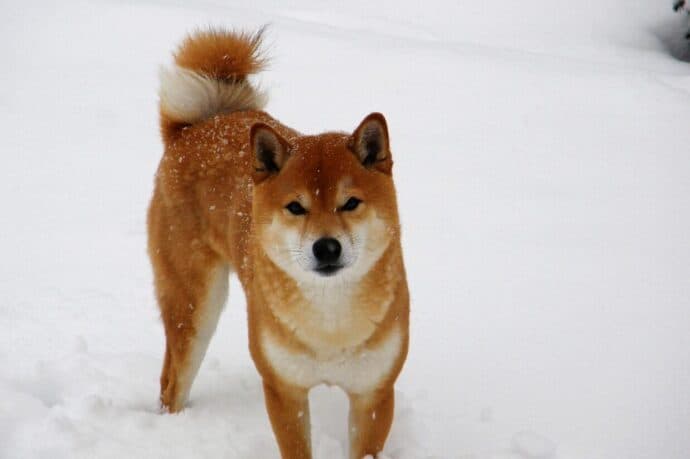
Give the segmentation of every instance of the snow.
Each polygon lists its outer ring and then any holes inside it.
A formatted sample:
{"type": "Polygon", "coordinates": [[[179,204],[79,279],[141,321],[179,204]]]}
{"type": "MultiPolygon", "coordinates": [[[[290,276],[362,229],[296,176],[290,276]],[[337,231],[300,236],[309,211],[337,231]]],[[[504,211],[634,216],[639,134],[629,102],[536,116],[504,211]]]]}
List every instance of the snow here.
{"type": "Polygon", "coordinates": [[[549,459],[555,457],[555,447],[551,441],[539,435],[532,432],[519,432],[514,435],[512,440],[513,450],[521,457],[536,459],[549,459]]]}
{"type": "MultiPolygon", "coordinates": [[[[304,132],[353,129],[369,111],[386,114],[392,141],[413,313],[410,356],[398,383],[395,421],[384,455],[394,459],[690,458],[690,154],[690,67],[672,56],[686,56],[687,18],[672,11],[671,2],[576,2],[537,0],[497,3],[462,0],[407,2],[351,0],[323,9],[321,2],[258,0],[245,7],[222,1],[75,2],[14,2],[4,6],[0,24],[3,64],[0,68],[0,207],[3,211],[0,274],[0,458],[178,457],[277,458],[278,453],[264,409],[260,382],[248,353],[244,301],[239,284],[232,279],[229,302],[193,389],[189,408],[177,416],[158,413],[157,392],[164,343],[145,248],[145,213],[161,148],[157,125],[157,72],[186,30],[211,23],[252,29],[268,22],[271,69],[259,79],[270,95],[268,110],[282,121],[304,132]]],[[[346,457],[346,397],[337,389],[317,388],[311,398],[315,458],[346,457]]]]}

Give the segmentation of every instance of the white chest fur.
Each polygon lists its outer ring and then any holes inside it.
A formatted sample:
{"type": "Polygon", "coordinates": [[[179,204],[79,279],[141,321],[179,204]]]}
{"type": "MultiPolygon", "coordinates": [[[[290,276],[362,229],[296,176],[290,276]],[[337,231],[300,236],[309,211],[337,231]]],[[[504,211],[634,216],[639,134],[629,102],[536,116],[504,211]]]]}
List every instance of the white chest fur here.
{"type": "Polygon", "coordinates": [[[400,329],[396,327],[375,347],[369,349],[365,348],[345,349],[340,353],[326,357],[321,357],[301,352],[297,352],[284,347],[267,332],[262,335],[261,342],[263,350],[272,367],[285,381],[300,387],[310,388],[322,383],[340,386],[344,390],[351,393],[365,393],[375,389],[382,380],[388,375],[401,351],[403,342],[400,329]]]}

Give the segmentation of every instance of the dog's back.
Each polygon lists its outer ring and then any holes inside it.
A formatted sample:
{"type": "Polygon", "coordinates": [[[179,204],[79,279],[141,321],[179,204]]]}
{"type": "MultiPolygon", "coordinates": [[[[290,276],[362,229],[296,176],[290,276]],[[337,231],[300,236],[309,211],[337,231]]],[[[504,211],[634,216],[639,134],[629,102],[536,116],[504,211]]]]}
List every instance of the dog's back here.
{"type": "Polygon", "coordinates": [[[153,265],[155,286],[166,334],[166,349],[161,381],[161,404],[173,412],[182,409],[227,295],[227,276],[231,267],[245,267],[251,208],[251,162],[248,141],[249,128],[258,121],[274,122],[268,115],[260,111],[267,98],[248,81],[248,76],[262,68],[265,62],[259,53],[261,34],[246,34],[210,30],[187,37],[176,53],[173,67],[160,69],[160,128],[165,150],[156,175],[155,187],[148,215],[149,254],[153,265]]]}

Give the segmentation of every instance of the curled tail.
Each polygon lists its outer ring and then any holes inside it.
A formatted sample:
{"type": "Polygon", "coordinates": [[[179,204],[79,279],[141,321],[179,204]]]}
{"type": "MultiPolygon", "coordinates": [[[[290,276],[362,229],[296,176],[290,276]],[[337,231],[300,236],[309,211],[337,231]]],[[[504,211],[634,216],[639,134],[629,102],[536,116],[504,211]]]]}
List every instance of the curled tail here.
{"type": "Polygon", "coordinates": [[[184,40],[174,55],[175,63],[171,68],[162,68],[160,75],[160,112],[161,132],[164,139],[168,139],[182,128],[220,113],[243,110],[260,110],[265,104],[267,97],[248,82],[247,76],[261,70],[267,63],[260,50],[263,29],[253,34],[216,29],[195,32],[184,40]]]}

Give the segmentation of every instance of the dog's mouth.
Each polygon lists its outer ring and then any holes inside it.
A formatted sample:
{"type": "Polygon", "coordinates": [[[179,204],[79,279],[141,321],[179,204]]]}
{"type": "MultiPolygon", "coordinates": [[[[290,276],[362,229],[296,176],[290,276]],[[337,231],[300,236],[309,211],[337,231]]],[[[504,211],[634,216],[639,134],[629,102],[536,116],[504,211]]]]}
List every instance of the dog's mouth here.
{"type": "Polygon", "coordinates": [[[315,271],[319,274],[323,276],[332,276],[344,267],[343,265],[331,264],[326,264],[317,267],[313,270],[315,271]]]}

